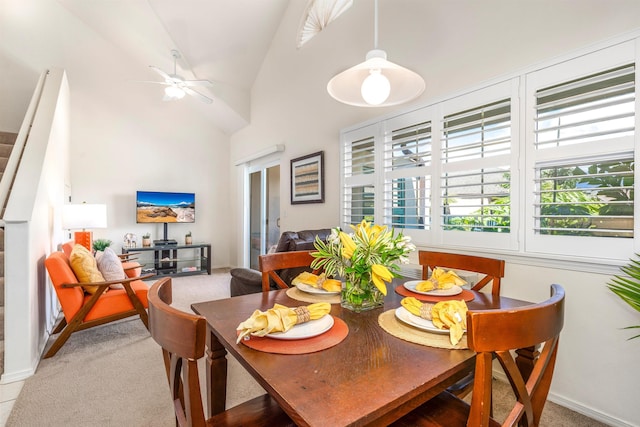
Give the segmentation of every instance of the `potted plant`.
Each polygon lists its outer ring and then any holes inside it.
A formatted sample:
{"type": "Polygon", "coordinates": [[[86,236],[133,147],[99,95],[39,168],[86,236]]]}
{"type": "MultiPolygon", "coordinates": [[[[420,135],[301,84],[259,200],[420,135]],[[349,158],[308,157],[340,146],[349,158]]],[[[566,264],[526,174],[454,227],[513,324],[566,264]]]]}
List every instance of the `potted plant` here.
{"type": "Polygon", "coordinates": [[[151,245],[150,233],[144,233],[142,237],[142,243],[143,247],[150,247],[151,245]]]}
{"type": "MultiPolygon", "coordinates": [[[[627,265],[621,267],[621,271],[626,275],[615,275],[607,285],[610,290],[620,297],[620,298],[634,309],[640,312],[640,261],[631,259],[627,265]]],[[[640,324],[635,326],[629,326],[624,329],[631,329],[640,328],[640,324]]],[[[630,338],[631,339],[640,337],[640,333],[630,338]]],[[[640,256],[636,253],[636,257],[640,256]]]]}
{"type": "Polygon", "coordinates": [[[92,247],[94,251],[94,253],[103,251],[108,247],[111,245],[112,241],[107,239],[97,239],[93,241],[92,247]]]}
{"type": "Polygon", "coordinates": [[[192,244],[192,235],[191,231],[188,231],[185,235],[185,244],[189,245],[192,244]]]}

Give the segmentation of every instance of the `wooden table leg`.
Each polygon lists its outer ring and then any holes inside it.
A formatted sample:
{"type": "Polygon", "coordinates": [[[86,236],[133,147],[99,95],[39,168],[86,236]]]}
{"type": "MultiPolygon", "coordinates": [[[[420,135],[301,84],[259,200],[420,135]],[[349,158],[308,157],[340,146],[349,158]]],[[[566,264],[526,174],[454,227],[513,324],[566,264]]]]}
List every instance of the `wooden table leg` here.
{"type": "Polygon", "coordinates": [[[225,410],[226,397],[227,369],[226,349],[221,345],[217,338],[208,327],[207,332],[206,368],[207,380],[208,412],[208,418],[225,410]]]}
{"type": "Polygon", "coordinates": [[[524,380],[527,381],[537,361],[540,354],[538,350],[539,349],[539,345],[523,348],[516,350],[517,356],[515,360],[518,367],[522,375],[524,380]]]}

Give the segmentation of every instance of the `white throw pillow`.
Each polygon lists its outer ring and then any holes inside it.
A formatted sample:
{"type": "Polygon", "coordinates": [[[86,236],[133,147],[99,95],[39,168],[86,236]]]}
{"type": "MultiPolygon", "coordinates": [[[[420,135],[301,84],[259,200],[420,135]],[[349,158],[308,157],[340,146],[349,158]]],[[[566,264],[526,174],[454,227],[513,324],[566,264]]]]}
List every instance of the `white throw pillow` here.
{"type": "MultiPolygon", "coordinates": [[[[127,278],[120,259],[114,251],[109,246],[102,252],[96,252],[96,259],[98,268],[104,277],[105,281],[123,280],[127,278]]],[[[124,289],[121,284],[110,285],[110,289],[124,289]]]]}

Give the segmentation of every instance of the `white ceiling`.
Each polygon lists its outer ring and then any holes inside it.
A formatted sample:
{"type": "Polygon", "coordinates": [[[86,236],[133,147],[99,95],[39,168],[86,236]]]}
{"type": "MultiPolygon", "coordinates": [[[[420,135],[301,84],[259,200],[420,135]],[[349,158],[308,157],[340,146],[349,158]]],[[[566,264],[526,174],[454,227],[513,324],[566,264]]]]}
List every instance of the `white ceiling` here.
{"type": "MultiPolygon", "coordinates": [[[[251,88],[288,4],[288,0],[132,0],[123,1],[102,0],[58,0],[60,4],[87,26],[137,61],[143,66],[154,65],[168,72],[173,71],[173,61],[170,51],[176,48],[183,57],[177,62],[177,73],[187,79],[208,79],[214,83],[213,88],[196,88],[200,92],[215,99],[213,104],[206,106],[222,130],[230,134],[247,124],[249,120],[251,88]]],[[[159,76],[147,67],[140,80],[162,80],[159,76]]]]}

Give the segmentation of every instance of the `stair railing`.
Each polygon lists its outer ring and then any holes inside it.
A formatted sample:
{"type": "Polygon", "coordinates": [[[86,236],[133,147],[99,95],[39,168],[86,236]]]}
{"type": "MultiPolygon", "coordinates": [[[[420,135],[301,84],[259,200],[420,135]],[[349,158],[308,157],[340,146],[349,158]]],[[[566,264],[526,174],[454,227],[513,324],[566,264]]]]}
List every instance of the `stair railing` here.
{"type": "MultiPolygon", "coordinates": [[[[6,166],[4,173],[0,182],[0,205],[3,213],[9,197],[12,184],[15,178],[21,158],[23,153],[42,93],[45,81],[49,71],[45,70],[40,76],[29,105],[6,166]]],[[[0,217],[0,227],[5,227],[4,219],[0,217]]]]}

